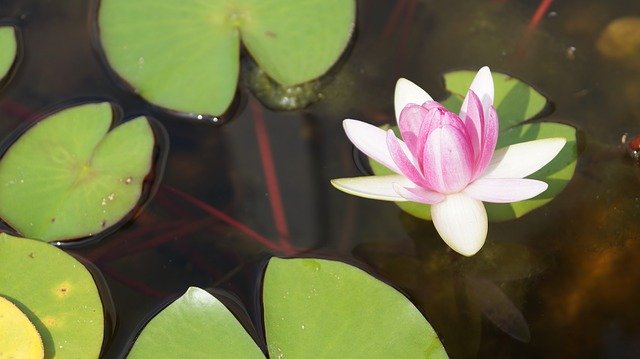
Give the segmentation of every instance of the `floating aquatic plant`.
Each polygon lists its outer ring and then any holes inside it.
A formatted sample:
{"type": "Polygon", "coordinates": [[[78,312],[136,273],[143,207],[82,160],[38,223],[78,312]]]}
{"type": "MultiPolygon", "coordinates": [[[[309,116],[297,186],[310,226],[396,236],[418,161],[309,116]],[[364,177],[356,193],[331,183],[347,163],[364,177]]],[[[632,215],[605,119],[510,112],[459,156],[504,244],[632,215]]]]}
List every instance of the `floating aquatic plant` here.
{"type": "MultiPolygon", "coordinates": [[[[446,358],[446,353],[434,331],[415,306],[402,294],[359,269],[340,262],[317,259],[286,259],[272,258],[267,266],[263,287],[264,325],[269,356],[275,358],[324,357],[347,358],[359,357],[376,358],[411,358],[415,357],[446,358]]],[[[169,353],[175,356],[265,358],[260,349],[224,305],[209,293],[197,288],[190,288],[183,296],[171,304],[150,321],[140,334],[129,355],[133,358],[147,358],[169,353]]]]}
{"type": "Polygon", "coordinates": [[[493,106],[494,86],[489,68],[484,67],[476,75],[462,104],[459,115],[455,114],[436,102],[423,90],[408,80],[402,79],[397,82],[395,97],[395,110],[400,132],[404,141],[398,139],[392,130],[384,130],[360,121],[344,120],[344,127],[348,137],[360,150],[395,173],[391,175],[336,179],[332,181],[335,187],[345,192],[363,197],[391,201],[407,201],[431,204],[431,217],[440,236],[455,251],[468,256],[475,254],[482,246],[486,238],[488,220],[483,202],[506,203],[521,201],[534,197],[545,191],[548,185],[543,181],[523,178],[537,171],[552,160],[560,151],[567,141],[562,137],[543,139],[514,144],[495,151],[498,135],[498,116],[493,106]]]}
{"type": "MultiPolygon", "coordinates": [[[[43,341],[45,358],[97,358],[101,349],[104,330],[103,308],[98,291],[91,274],[81,263],[60,249],[40,241],[15,237],[2,233],[0,237],[0,295],[11,300],[28,318],[34,325],[43,341]]],[[[8,333],[3,330],[0,343],[8,333]]],[[[7,346],[2,346],[2,354],[6,354],[7,346]]]]}
{"type": "Polygon", "coordinates": [[[0,160],[0,217],[26,237],[47,241],[74,239],[98,233],[114,225],[129,213],[139,201],[145,176],[150,171],[154,146],[154,134],[146,118],[140,117],[122,124],[110,131],[114,115],[110,103],[90,103],[66,109],[48,116],[38,122],[21,135],[9,148],[0,160]]]}
{"type": "Polygon", "coordinates": [[[234,97],[239,74],[241,41],[262,69],[272,78],[283,85],[294,85],[311,80],[325,73],[337,60],[348,43],[355,22],[355,1],[351,0],[186,0],[137,0],[101,0],[98,21],[101,42],[107,59],[112,68],[145,99],[159,106],[180,112],[200,114],[218,115],[226,111],[234,97]]]}
{"type": "Polygon", "coordinates": [[[44,352],[42,341],[38,332],[33,324],[26,315],[14,304],[9,300],[0,295],[0,333],[3,333],[0,337],[0,347],[2,356],[8,358],[43,358],[44,352]]]}
{"type": "Polygon", "coordinates": [[[0,80],[5,77],[11,68],[15,60],[17,52],[17,43],[16,39],[15,30],[12,26],[0,26],[0,80]]]}

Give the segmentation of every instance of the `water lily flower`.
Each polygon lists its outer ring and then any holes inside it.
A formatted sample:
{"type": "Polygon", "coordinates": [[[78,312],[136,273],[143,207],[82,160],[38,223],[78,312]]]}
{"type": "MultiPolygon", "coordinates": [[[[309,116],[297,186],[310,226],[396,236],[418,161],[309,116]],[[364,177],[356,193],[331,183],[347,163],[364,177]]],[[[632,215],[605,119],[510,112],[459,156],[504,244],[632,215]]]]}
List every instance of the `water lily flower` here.
{"type": "Polygon", "coordinates": [[[390,201],[412,201],[431,205],[431,215],[435,228],[444,241],[456,252],[468,256],[477,253],[485,242],[488,224],[487,214],[483,202],[508,203],[530,199],[545,191],[549,185],[542,181],[524,178],[542,168],[558,154],[566,142],[565,138],[551,138],[519,143],[495,151],[498,134],[498,116],[493,106],[494,92],[493,81],[489,67],[483,67],[477,73],[464,100],[459,115],[454,114],[434,100],[422,89],[406,79],[399,79],[396,85],[394,102],[397,121],[402,140],[398,139],[392,130],[384,130],[364,122],[348,119],[343,121],[345,132],[350,140],[359,150],[397,174],[335,179],[331,181],[335,187],[347,193],[367,198],[390,201]]]}

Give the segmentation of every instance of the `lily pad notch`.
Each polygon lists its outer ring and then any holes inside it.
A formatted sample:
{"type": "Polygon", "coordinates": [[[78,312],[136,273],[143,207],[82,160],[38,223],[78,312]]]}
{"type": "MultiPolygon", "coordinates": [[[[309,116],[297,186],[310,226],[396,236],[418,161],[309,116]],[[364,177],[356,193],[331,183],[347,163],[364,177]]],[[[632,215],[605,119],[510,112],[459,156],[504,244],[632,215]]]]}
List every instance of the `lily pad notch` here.
{"type": "MultiPolygon", "coordinates": [[[[44,241],[64,241],[78,239],[106,231],[133,215],[144,191],[148,201],[151,191],[145,181],[152,169],[161,171],[162,165],[153,166],[154,158],[162,160],[162,148],[154,156],[156,137],[148,118],[140,116],[111,128],[117,113],[110,102],[84,104],[66,108],[47,115],[25,131],[10,145],[0,160],[0,217],[23,236],[44,241]]],[[[158,181],[161,173],[155,173],[154,180],[158,181]]]]}
{"type": "Polygon", "coordinates": [[[234,1],[216,0],[101,0],[97,13],[97,25],[98,37],[107,62],[119,77],[125,81],[143,98],[159,107],[192,115],[222,115],[228,108],[235,97],[240,69],[241,42],[260,67],[274,80],[285,86],[297,85],[317,78],[329,70],[338,59],[348,44],[354,28],[356,12],[356,0],[238,0],[234,1]]]}

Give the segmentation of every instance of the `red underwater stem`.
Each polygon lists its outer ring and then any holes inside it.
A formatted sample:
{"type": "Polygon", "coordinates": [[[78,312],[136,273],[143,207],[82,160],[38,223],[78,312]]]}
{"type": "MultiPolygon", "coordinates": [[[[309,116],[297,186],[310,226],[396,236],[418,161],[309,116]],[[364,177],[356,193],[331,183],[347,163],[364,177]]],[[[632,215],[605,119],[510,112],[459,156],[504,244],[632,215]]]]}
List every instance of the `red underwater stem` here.
{"type": "Polygon", "coordinates": [[[279,235],[279,243],[282,249],[286,253],[291,254],[293,250],[289,241],[289,233],[284,208],[282,201],[270,143],[267,132],[263,113],[260,106],[253,97],[249,102],[253,116],[255,129],[266,182],[268,195],[276,228],[279,235]]]}

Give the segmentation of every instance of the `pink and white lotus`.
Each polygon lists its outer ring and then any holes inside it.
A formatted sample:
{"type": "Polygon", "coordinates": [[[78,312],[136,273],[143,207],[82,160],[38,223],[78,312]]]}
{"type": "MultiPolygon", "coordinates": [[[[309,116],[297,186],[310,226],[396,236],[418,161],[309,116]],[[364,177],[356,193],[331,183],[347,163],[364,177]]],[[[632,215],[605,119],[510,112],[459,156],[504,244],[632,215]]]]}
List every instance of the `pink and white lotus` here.
{"type": "Polygon", "coordinates": [[[558,154],[566,142],[565,138],[550,138],[521,143],[495,150],[498,133],[498,116],[493,106],[494,90],[492,75],[488,67],[484,67],[479,70],[472,83],[458,115],[451,112],[435,101],[422,89],[406,79],[398,79],[395,91],[395,112],[402,140],[398,139],[392,130],[385,131],[367,123],[350,119],[344,120],[343,125],[347,136],[358,149],[396,173],[392,175],[334,179],[330,182],[337,188],[347,193],[367,198],[391,201],[410,201],[430,204],[433,223],[440,236],[455,251],[469,257],[479,251],[486,239],[488,222],[483,202],[508,203],[530,199],[545,191],[549,185],[542,181],[524,178],[542,168],[558,154]]]}

